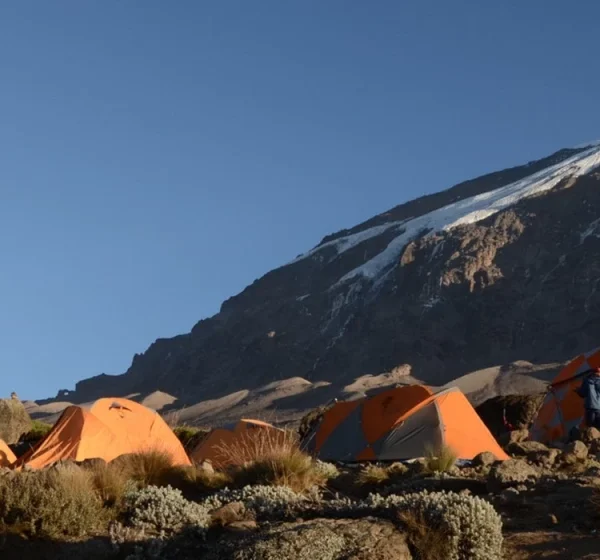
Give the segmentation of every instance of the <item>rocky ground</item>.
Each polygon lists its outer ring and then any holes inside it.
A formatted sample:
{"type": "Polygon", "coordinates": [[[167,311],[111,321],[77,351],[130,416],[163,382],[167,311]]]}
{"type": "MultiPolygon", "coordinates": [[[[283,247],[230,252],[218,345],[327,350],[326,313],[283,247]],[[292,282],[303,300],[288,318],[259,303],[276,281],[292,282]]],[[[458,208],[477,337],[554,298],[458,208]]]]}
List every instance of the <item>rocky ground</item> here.
{"type": "Polygon", "coordinates": [[[456,534],[470,543],[474,533],[485,535],[482,542],[474,544],[471,552],[464,546],[455,558],[497,558],[600,559],[600,432],[590,428],[566,445],[551,447],[526,440],[526,429],[504,434],[504,445],[514,458],[498,463],[490,453],[481,454],[471,463],[453,466],[430,457],[407,464],[345,465],[318,464],[326,480],[319,490],[298,494],[284,487],[250,486],[238,491],[210,492],[186,501],[183,497],[163,496],[149,506],[151,500],[142,497],[136,505],[137,513],[126,521],[112,524],[109,532],[91,538],[47,540],[30,539],[25,532],[4,531],[0,539],[0,558],[56,559],[69,558],[195,558],[245,560],[293,558],[317,560],[382,560],[452,558],[444,555],[447,545],[435,543],[441,533],[460,529],[456,534]],[[178,515],[191,516],[201,533],[172,531],[172,524],[178,515]],[[496,511],[504,540],[501,553],[492,555],[493,537],[496,511]],[[169,498],[168,507],[159,500],[169,498]],[[444,503],[448,496],[457,502],[444,503]],[[468,514],[457,513],[467,506],[468,514]],[[408,511],[411,519],[400,516],[408,511]]]}

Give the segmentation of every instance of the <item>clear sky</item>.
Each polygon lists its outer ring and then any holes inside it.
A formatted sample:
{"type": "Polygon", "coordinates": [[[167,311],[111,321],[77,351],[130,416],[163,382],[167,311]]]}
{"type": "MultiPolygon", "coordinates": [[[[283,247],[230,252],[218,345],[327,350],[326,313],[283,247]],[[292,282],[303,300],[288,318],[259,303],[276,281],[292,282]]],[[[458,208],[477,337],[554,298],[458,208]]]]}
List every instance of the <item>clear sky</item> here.
{"type": "Polygon", "coordinates": [[[271,269],[310,249],[326,234],[353,225],[399,203],[481,174],[544,156],[557,149],[600,138],[600,74],[598,70],[600,3],[596,0],[459,1],[241,0],[237,1],[163,0],[29,0],[0,3],[0,397],[15,389],[23,399],[54,396],[59,388],[72,388],[77,380],[104,372],[121,374],[154,339],[189,331],[198,320],[216,313],[222,301],[271,269]]]}

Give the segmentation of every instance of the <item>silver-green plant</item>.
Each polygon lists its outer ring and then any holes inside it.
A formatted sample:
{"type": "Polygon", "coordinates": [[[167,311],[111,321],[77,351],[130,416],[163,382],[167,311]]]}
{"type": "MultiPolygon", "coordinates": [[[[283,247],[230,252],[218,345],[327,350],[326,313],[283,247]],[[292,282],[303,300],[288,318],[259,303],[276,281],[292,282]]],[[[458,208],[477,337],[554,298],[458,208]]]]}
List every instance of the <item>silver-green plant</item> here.
{"type": "Polygon", "coordinates": [[[158,533],[171,533],[180,531],[185,528],[192,527],[203,533],[209,527],[211,519],[207,509],[202,505],[186,500],[180,491],[169,486],[163,487],[149,486],[143,489],[128,493],[124,497],[124,508],[130,525],[135,528],[154,531],[158,533]]]}

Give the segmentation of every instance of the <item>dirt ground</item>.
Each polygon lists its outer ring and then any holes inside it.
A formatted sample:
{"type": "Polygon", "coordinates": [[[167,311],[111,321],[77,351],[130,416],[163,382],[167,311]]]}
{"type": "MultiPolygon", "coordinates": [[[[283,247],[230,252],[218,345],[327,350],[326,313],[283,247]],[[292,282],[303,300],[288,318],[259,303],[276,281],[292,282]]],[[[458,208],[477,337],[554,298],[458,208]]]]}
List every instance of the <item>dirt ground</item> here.
{"type": "Polygon", "coordinates": [[[600,532],[589,534],[568,533],[560,532],[536,531],[538,532],[515,532],[505,534],[505,540],[506,558],[512,560],[538,559],[559,560],[600,560],[600,532]]]}

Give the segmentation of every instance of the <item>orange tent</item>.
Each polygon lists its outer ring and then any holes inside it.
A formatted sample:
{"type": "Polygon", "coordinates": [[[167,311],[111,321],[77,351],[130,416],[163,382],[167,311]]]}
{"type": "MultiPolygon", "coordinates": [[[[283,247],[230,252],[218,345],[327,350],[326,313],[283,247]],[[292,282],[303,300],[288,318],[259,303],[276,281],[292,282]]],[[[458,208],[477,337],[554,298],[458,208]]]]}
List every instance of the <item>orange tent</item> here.
{"type": "Polygon", "coordinates": [[[97,401],[89,407],[71,406],[66,409],[54,427],[38,445],[18,460],[17,466],[27,465],[33,468],[42,468],[61,460],[69,459],[77,461],[93,458],[101,458],[108,462],[123,454],[150,451],[162,451],[168,453],[176,465],[191,465],[190,461],[181,443],[159,414],[135,402],[120,398],[105,398],[97,401]]]}
{"type": "Polygon", "coordinates": [[[16,457],[8,445],[4,441],[0,439],[0,467],[7,467],[11,465],[16,461],[16,457]]]}
{"type": "Polygon", "coordinates": [[[547,443],[567,437],[572,428],[580,426],[583,422],[584,416],[584,400],[574,392],[581,384],[585,373],[600,366],[600,347],[587,353],[579,355],[566,365],[557,375],[550,384],[548,392],[530,431],[530,439],[541,442],[547,443]]]}
{"type": "Polygon", "coordinates": [[[238,422],[225,427],[213,429],[204,440],[200,442],[192,452],[191,457],[193,461],[198,463],[204,460],[208,460],[216,467],[238,464],[244,461],[245,457],[249,458],[256,455],[263,448],[267,448],[285,441],[285,432],[265,422],[249,419],[243,419],[238,422]],[[229,453],[223,453],[223,446],[236,451],[237,458],[231,457],[229,453]]]}
{"type": "Polygon", "coordinates": [[[424,456],[429,448],[438,449],[445,445],[451,448],[458,458],[470,460],[479,453],[486,451],[492,452],[499,461],[508,458],[461,391],[454,387],[434,395],[428,387],[420,385],[411,385],[387,390],[372,397],[338,403],[326,412],[306,440],[305,448],[322,460],[339,461],[384,460],[404,460],[424,456]]]}

